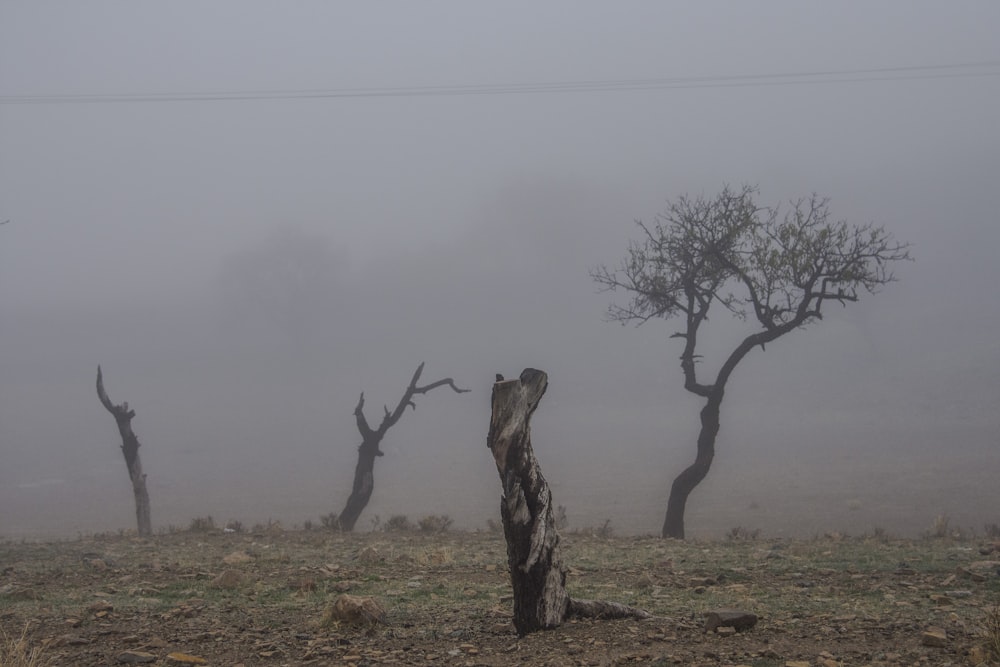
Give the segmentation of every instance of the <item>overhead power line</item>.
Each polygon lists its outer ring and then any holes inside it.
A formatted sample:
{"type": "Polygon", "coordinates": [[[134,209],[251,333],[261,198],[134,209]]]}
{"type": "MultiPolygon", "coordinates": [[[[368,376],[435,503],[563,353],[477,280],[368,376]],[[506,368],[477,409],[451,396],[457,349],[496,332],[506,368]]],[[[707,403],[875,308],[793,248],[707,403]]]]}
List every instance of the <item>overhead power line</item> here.
{"type": "Polygon", "coordinates": [[[554,81],[526,83],[437,85],[389,87],[270,90],[252,90],[193,92],[98,94],[38,94],[0,95],[0,105],[140,103],[315,99],[381,98],[612,92],[683,89],[815,85],[1000,76],[1000,61],[977,62],[842,70],[824,70],[761,74],[568,81],[554,81]]]}

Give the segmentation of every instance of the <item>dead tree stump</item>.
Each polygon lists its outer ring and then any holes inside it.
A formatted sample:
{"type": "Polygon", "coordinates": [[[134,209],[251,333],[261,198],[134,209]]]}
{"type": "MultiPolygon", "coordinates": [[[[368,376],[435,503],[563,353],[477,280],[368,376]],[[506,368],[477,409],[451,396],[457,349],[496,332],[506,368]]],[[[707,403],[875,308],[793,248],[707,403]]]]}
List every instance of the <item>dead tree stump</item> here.
{"type": "Polygon", "coordinates": [[[492,413],[487,445],[493,454],[503,488],[500,510],[508,554],[508,562],[514,599],[513,620],[517,633],[522,636],[531,632],[558,627],[569,616],[609,618],[649,618],[648,612],[615,603],[570,599],[565,587],[566,571],[559,547],[560,537],[555,526],[551,493],[532,450],[530,435],[530,419],[547,388],[547,375],[543,371],[527,368],[514,380],[505,380],[499,374],[492,393],[492,413]]]}

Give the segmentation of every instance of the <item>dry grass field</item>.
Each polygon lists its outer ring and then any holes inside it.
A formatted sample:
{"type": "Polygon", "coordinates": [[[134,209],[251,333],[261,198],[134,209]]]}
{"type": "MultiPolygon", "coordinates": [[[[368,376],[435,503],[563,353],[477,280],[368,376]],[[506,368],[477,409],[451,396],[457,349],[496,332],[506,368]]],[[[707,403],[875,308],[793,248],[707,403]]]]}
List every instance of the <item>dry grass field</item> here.
{"type": "Polygon", "coordinates": [[[615,537],[584,530],[563,535],[571,596],[622,601],[649,610],[656,618],[646,621],[576,621],[555,630],[519,638],[513,633],[504,541],[500,534],[485,532],[379,531],[348,536],[321,530],[283,530],[277,525],[229,533],[192,522],[192,528],[143,540],[130,535],[99,535],[64,542],[0,542],[0,628],[4,632],[0,666],[38,665],[195,664],[224,665],[749,665],[757,667],[794,665],[988,665],[990,632],[996,649],[1000,595],[1000,544],[990,538],[898,540],[879,534],[862,537],[827,536],[802,540],[766,539],[736,529],[724,540],[677,542],[648,537],[615,537]],[[372,597],[386,609],[385,623],[358,626],[329,617],[331,603],[342,594],[372,597]],[[704,631],[706,611],[727,608],[743,609],[760,617],[755,628],[731,634],[704,631]]]}

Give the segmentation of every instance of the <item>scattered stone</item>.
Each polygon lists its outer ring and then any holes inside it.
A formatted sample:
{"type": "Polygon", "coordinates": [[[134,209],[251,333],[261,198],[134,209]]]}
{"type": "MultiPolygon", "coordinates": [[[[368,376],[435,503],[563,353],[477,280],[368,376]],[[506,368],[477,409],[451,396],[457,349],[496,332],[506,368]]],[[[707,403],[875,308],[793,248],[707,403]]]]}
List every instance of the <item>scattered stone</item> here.
{"type": "Polygon", "coordinates": [[[784,667],[812,667],[810,661],[803,661],[795,660],[793,661],[787,661],[784,663],[784,667]]]}
{"type": "Polygon", "coordinates": [[[88,565],[93,569],[97,571],[104,571],[108,569],[108,564],[103,559],[97,558],[87,560],[88,565]]]}
{"type": "Polygon", "coordinates": [[[343,622],[351,625],[370,626],[386,623],[386,611],[373,597],[366,597],[354,596],[347,594],[343,594],[338,597],[325,613],[321,623],[327,625],[337,622],[343,622]]]}
{"type": "Polygon", "coordinates": [[[966,598],[972,596],[972,591],[968,590],[952,590],[944,592],[946,593],[944,594],[952,598],[966,598]]]}
{"type": "Polygon", "coordinates": [[[720,626],[715,629],[715,633],[720,636],[726,637],[731,636],[736,634],[737,632],[736,628],[730,625],[726,625],[724,626],[720,626]]]}
{"type": "Polygon", "coordinates": [[[171,652],[166,657],[168,663],[175,664],[202,665],[207,664],[207,660],[200,657],[179,652],[171,652]]]}
{"type": "Polygon", "coordinates": [[[140,651],[124,651],[117,656],[117,662],[125,664],[138,664],[151,663],[155,661],[157,657],[151,653],[140,651]]]}
{"type": "Polygon", "coordinates": [[[934,647],[942,647],[946,646],[948,640],[946,631],[940,628],[934,627],[929,627],[921,634],[921,644],[925,646],[934,647]]]}
{"type": "Polygon", "coordinates": [[[247,563],[253,560],[252,556],[244,550],[235,551],[227,555],[222,559],[225,564],[231,565],[247,563]]]}
{"type": "Polygon", "coordinates": [[[93,603],[87,607],[87,610],[92,613],[97,614],[103,612],[108,612],[113,611],[113,607],[110,603],[105,600],[103,600],[93,603]]]}
{"type": "Polygon", "coordinates": [[[718,628],[725,626],[733,627],[737,631],[741,631],[753,628],[756,624],[758,620],[757,614],[731,609],[720,609],[711,611],[704,613],[706,618],[704,628],[705,633],[714,631],[718,628]]]}
{"type": "Polygon", "coordinates": [[[332,587],[334,591],[341,593],[345,593],[352,589],[352,583],[349,581],[339,581],[334,583],[332,587]]]}
{"type": "Polygon", "coordinates": [[[940,594],[932,594],[928,597],[937,605],[940,606],[946,606],[953,605],[954,602],[949,596],[940,594]]]}
{"type": "Polygon", "coordinates": [[[89,639],[73,635],[64,635],[59,638],[59,644],[70,646],[78,646],[87,645],[91,643],[89,639]]]}
{"type": "Polygon", "coordinates": [[[231,590],[239,587],[243,581],[243,576],[238,572],[234,570],[226,570],[213,579],[209,586],[214,588],[231,590]]]}

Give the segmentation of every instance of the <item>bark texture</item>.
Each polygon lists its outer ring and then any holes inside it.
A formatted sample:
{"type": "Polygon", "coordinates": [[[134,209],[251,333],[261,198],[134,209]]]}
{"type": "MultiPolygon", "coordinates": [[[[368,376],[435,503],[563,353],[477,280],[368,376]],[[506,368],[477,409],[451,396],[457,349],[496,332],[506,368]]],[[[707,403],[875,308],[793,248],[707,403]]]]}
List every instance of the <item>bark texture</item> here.
{"type": "Polygon", "coordinates": [[[709,472],[715,453],[715,444],[720,425],[720,408],[723,392],[719,390],[710,397],[700,413],[701,421],[701,429],[698,436],[696,460],[677,476],[672,483],[667,510],[662,530],[662,537],[682,539],[686,536],[684,520],[687,499],[696,486],[702,482],[709,472]]]}
{"type": "Polygon", "coordinates": [[[117,405],[113,404],[104,390],[102,372],[99,365],[97,374],[96,387],[99,399],[104,407],[111,413],[115,420],[122,439],[122,449],[133,488],[136,512],[138,535],[143,536],[152,536],[150,502],[146,482],[146,475],[143,471],[139,451],[140,443],[131,426],[131,421],[136,412],[130,408],[127,402],[117,405]]]}
{"type": "Polygon", "coordinates": [[[534,455],[530,437],[530,419],[547,388],[547,376],[543,371],[528,368],[515,380],[504,380],[499,374],[492,393],[492,412],[487,444],[493,455],[503,488],[500,510],[507,548],[514,602],[513,621],[519,635],[557,627],[569,616],[612,618],[648,618],[649,613],[615,603],[570,599],[565,587],[566,571],[559,546],[560,538],[555,526],[551,492],[534,455]]]}
{"type": "Polygon", "coordinates": [[[395,409],[391,411],[385,405],[383,420],[377,429],[371,428],[364,414],[365,399],[363,391],[354,412],[358,429],[362,437],[362,442],[358,449],[358,458],[351,493],[337,520],[341,530],[349,532],[353,530],[358,519],[370,500],[374,486],[373,472],[375,459],[385,454],[380,449],[380,444],[388,430],[399,421],[407,406],[415,410],[414,395],[424,394],[440,386],[449,386],[457,393],[464,393],[470,390],[457,388],[452,378],[447,378],[422,386],[417,385],[424,366],[423,361],[418,366],[409,384],[395,409]]]}

